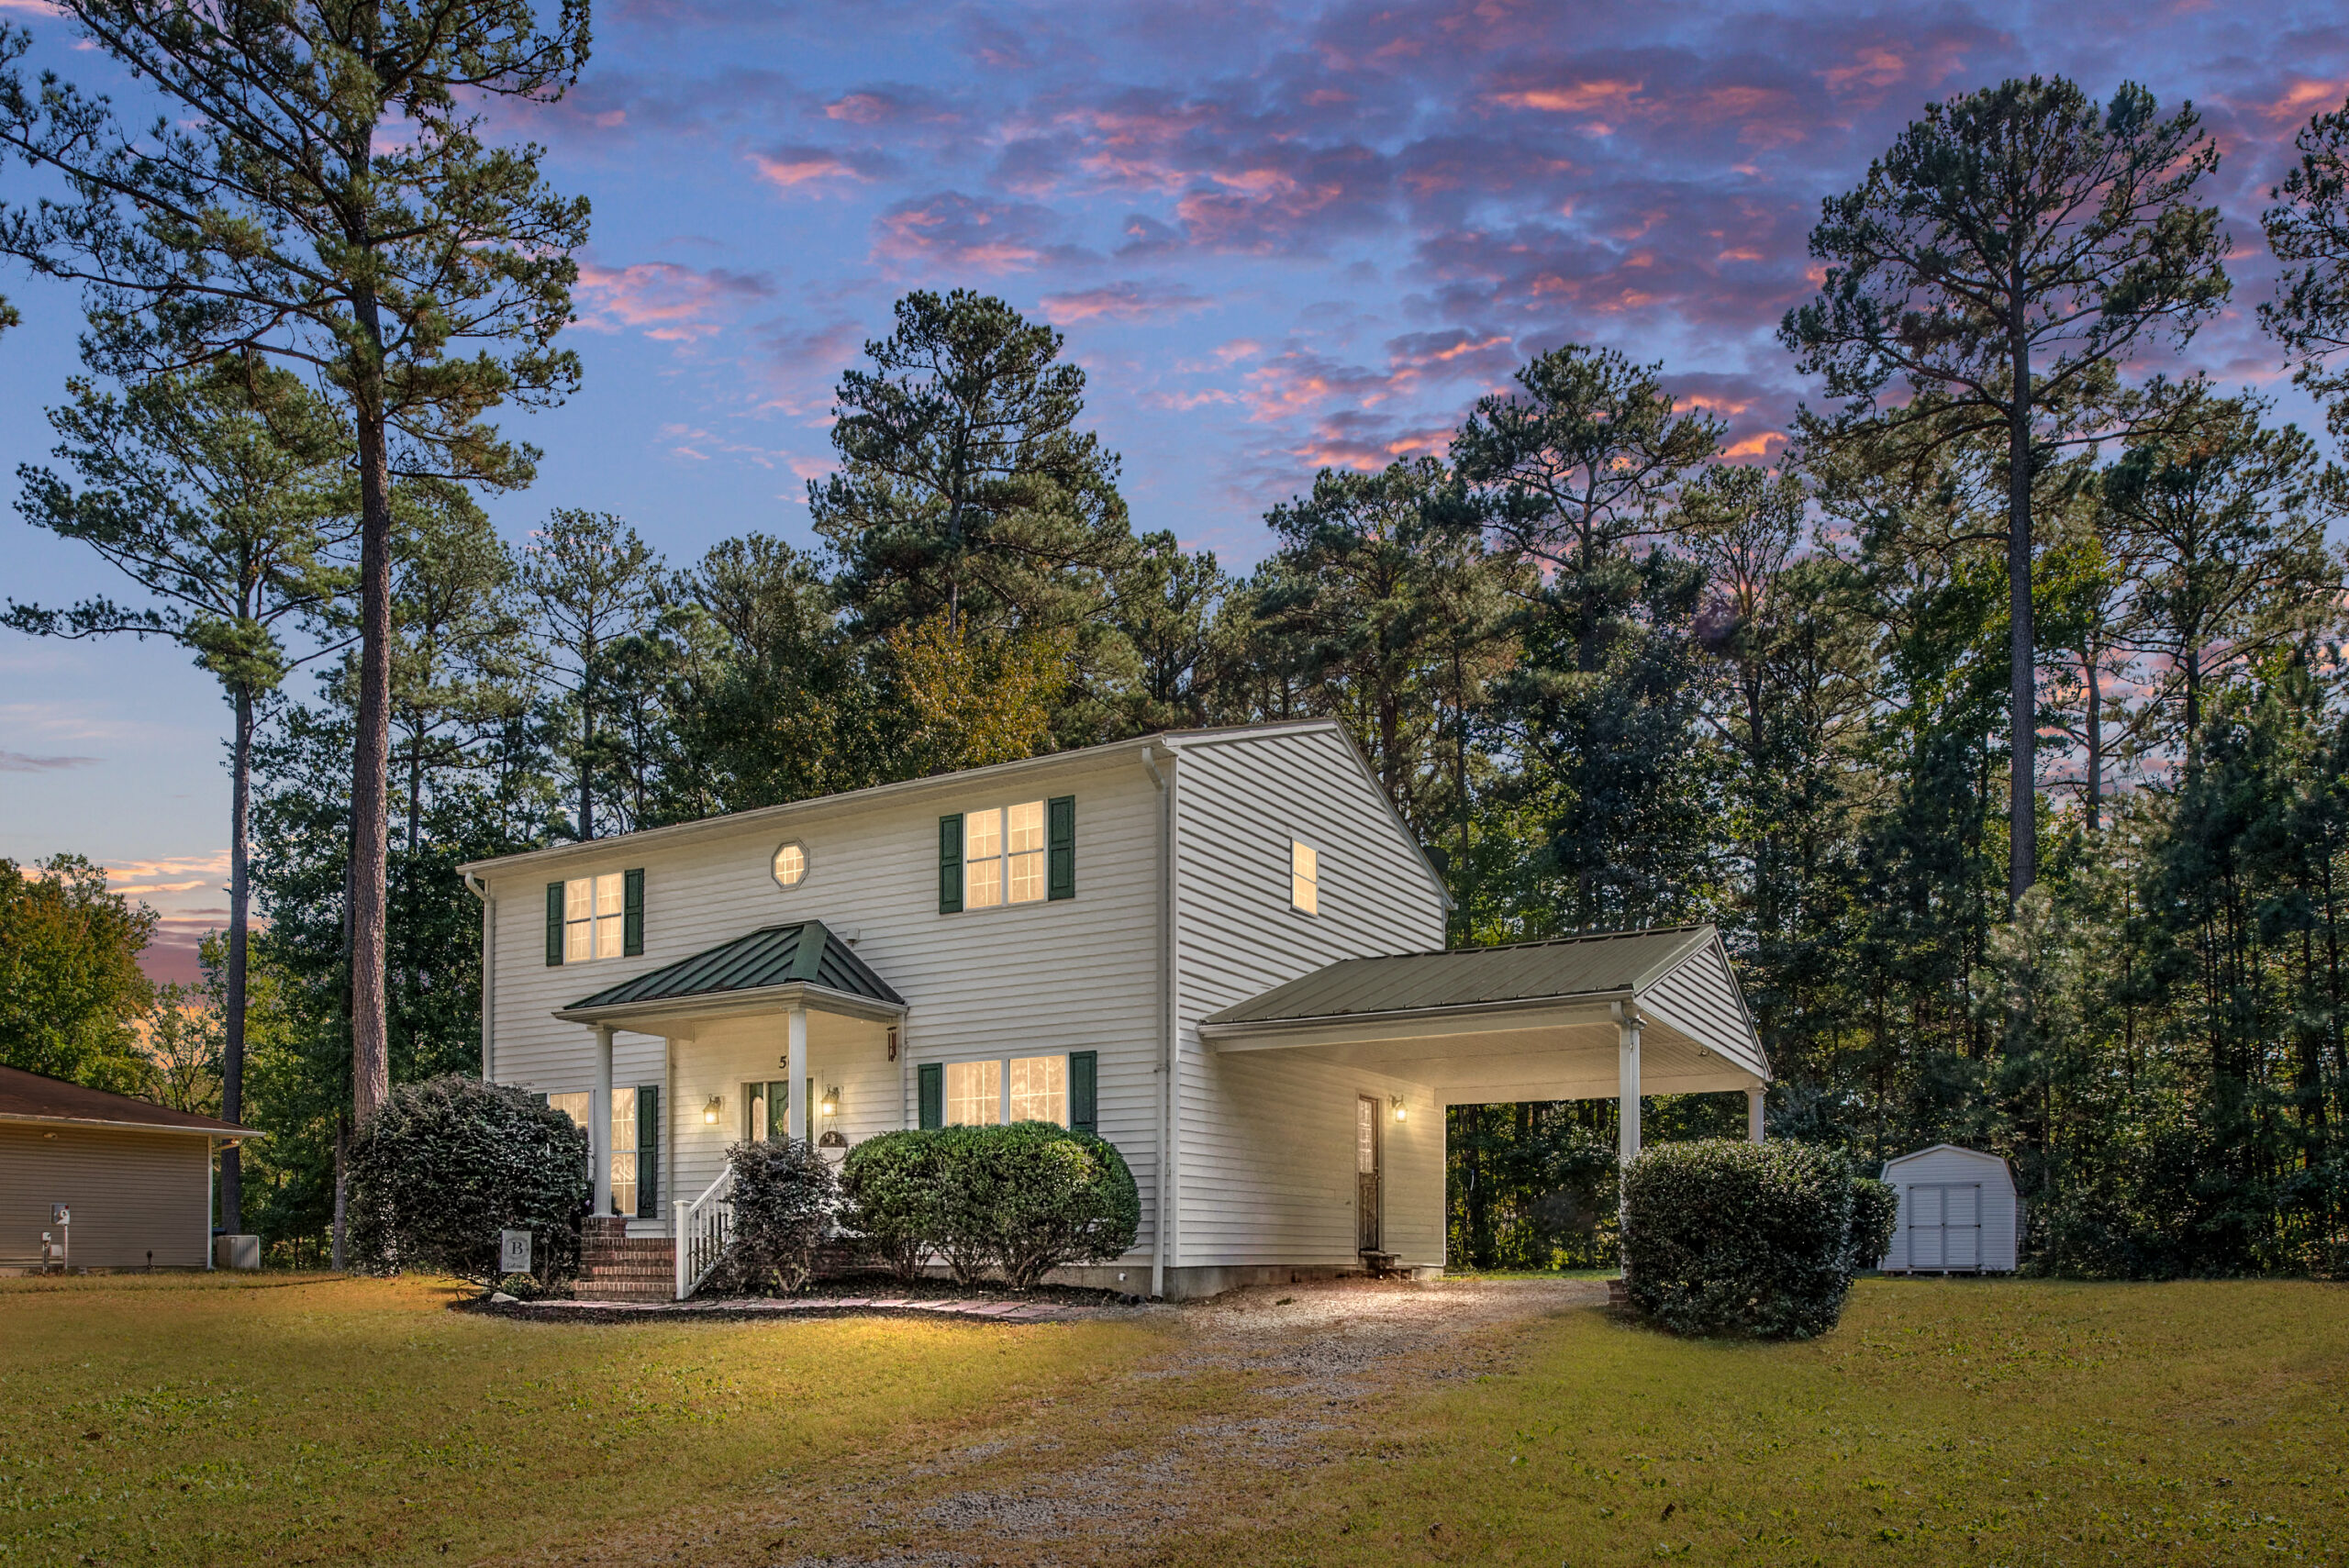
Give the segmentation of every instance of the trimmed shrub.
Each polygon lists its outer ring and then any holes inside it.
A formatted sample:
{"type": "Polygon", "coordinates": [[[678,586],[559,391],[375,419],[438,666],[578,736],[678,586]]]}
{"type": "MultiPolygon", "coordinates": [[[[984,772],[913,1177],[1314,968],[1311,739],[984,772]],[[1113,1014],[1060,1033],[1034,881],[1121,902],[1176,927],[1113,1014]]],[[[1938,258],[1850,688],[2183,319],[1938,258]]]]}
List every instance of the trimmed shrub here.
{"type": "Polygon", "coordinates": [[[818,1248],[829,1230],[838,1194],[835,1173],[807,1140],[774,1140],[735,1143],[727,1154],[733,1172],[731,1243],[719,1271],[727,1289],[792,1294],[807,1284],[818,1248]]]}
{"type": "Polygon", "coordinates": [[[885,1133],[863,1141],[851,1150],[839,1172],[841,1191],[848,1209],[843,1218],[870,1240],[896,1277],[908,1283],[918,1279],[943,1229],[941,1213],[941,1138],[938,1132],[909,1130],[885,1133]]]}
{"type": "Polygon", "coordinates": [[[592,1204],[586,1133],[565,1114],[540,1104],[524,1091],[449,1074],[394,1088],[373,1118],[353,1137],[348,1155],[351,1256],[363,1272],[395,1273],[405,1268],[429,1269],[483,1284],[506,1284],[518,1294],[549,1292],[577,1275],[580,1255],[579,1222],[592,1204]],[[507,1278],[498,1273],[500,1230],[527,1229],[533,1236],[531,1275],[507,1278]]]}
{"type": "Polygon", "coordinates": [[[1856,1273],[1876,1268],[1888,1251],[1898,1221],[1899,1202],[1897,1188],[1875,1178],[1854,1177],[1852,1182],[1853,1212],[1849,1241],[1853,1270],[1856,1273]]]}
{"type": "MultiPolygon", "coordinates": [[[[1708,1140],[1653,1146],[1632,1161],[1625,1174],[1625,1273],[1629,1298],[1644,1315],[1681,1334],[1804,1339],[1831,1329],[1839,1317],[1855,1268],[1854,1244],[1864,1239],[1855,1219],[1854,1183],[1842,1154],[1801,1144],[1708,1140]]],[[[1870,1197],[1869,1225],[1878,1200],[1870,1197]]]]}
{"type": "Polygon", "coordinates": [[[942,1234],[941,1246],[960,1282],[968,1284],[991,1262],[1013,1289],[1028,1290],[1049,1270],[1068,1263],[1108,1261],[1130,1250],[1138,1232],[1140,1207],[1135,1180],[1115,1147],[1095,1135],[1040,1120],[1005,1126],[946,1129],[941,1172],[942,1234]]]}

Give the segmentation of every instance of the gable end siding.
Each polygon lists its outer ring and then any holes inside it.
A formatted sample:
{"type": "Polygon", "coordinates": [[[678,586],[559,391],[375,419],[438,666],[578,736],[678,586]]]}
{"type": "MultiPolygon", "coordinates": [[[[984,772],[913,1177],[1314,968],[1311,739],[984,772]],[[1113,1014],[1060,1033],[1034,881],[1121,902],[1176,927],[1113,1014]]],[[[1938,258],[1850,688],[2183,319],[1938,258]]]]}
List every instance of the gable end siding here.
{"type": "Polygon", "coordinates": [[[1188,745],[1170,736],[1177,749],[1180,1106],[1178,1266],[1296,1262],[1356,1264],[1353,1145],[1356,1095],[1407,1098],[1408,1120],[1385,1123],[1386,1248],[1416,1263],[1442,1263],[1442,1118],[1425,1093],[1385,1076],[1262,1053],[1219,1055],[1201,1047],[1199,1018],[1341,958],[1441,949],[1445,941],[1445,906],[1422,857],[1403,833],[1341,733],[1314,729],[1188,745]],[[1319,914],[1308,917],[1289,906],[1291,840],[1311,843],[1319,857],[1319,914]]]}

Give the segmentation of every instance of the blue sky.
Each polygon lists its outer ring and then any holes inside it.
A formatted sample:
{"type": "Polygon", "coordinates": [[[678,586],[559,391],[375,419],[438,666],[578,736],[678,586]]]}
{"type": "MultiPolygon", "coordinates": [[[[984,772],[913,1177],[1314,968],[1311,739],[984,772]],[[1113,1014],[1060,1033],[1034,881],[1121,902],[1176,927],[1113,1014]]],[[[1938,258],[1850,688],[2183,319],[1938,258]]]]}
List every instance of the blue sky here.
{"type": "MultiPolygon", "coordinates": [[[[555,505],[618,511],[676,563],[751,529],[808,543],[804,482],[827,467],[829,388],[907,287],[976,286],[1059,325],[1091,378],[1090,419],[1122,458],[1133,520],[1245,567],[1264,550],[1261,513],[1327,463],[1370,465],[1441,446],[1464,408],[1531,355],[1573,339],[1666,361],[1668,384],[1727,417],[1737,454],[1766,461],[1805,389],[1772,330],[1814,284],[1804,242],[1821,197],[1849,187],[1924,102],[2021,72],[2066,73],[2100,96],[2128,78],[2199,107],[2225,153],[2213,190],[2235,241],[2234,303],[2193,345],[2191,363],[2287,395],[2252,313],[2271,284],[2256,218],[2299,125],[2349,94],[2349,17],[2336,5],[1645,6],[1419,2],[1382,6],[787,5],[672,0],[601,6],[588,77],[562,106],[500,123],[549,147],[551,180],[596,208],[573,342],[586,362],[585,388],[565,408],[509,422],[547,453],[535,487],[489,503],[512,538],[555,505]]],[[[48,644],[0,639],[0,854],[24,859],[69,849],[104,861],[169,915],[175,946],[220,916],[226,803],[217,689],[168,648],[48,644]]],[[[0,469],[44,458],[43,413],[74,367],[75,298],[16,274],[0,283],[28,318],[0,344],[0,469]]],[[[47,602],[118,589],[87,554],[40,534],[0,515],[0,593],[47,602]]],[[[133,105],[139,99],[38,0],[0,0],[0,14],[35,32],[37,61],[133,105]]],[[[31,189],[14,168],[0,173],[0,201],[31,189]]]]}

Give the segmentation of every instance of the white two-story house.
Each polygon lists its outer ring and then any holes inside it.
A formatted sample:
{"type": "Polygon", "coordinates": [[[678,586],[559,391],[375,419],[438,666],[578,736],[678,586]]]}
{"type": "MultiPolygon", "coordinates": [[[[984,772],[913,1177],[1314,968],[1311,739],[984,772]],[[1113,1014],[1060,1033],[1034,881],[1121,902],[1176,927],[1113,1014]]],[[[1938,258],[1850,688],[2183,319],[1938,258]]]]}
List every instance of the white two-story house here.
{"type": "Polygon", "coordinates": [[[1443,884],[1338,724],[1317,720],[1162,735],[495,859],[463,868],[484,906],[484,1076],[547,1095],[590,1129],[597,1213],[626,1217],[630,1237],[664,1238],[690,1225],[736,1140],[791,1135],[839,1149],[890,1129],[1040,1118],[1090,1129],[1119,1148],[1141,1185],[1143,1222],[1133,1253],[1075,1280],[1176,1298],[1274,1278],[1445,1263],[1444,1107],[1450,1104],[1627,1095],[1626,1149],[1636,1149],[1638,1094],[1745,1088],[1756,1138],[1767,1068],[1717,934],[1706,926],[1447,952],[1443,884]]]}

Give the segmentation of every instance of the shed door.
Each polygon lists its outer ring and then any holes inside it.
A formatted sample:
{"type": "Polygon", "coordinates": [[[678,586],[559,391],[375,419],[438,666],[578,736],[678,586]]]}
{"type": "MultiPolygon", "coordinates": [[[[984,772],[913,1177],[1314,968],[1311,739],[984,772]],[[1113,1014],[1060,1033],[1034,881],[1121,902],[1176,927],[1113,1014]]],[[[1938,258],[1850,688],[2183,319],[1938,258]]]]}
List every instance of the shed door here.
{"type": "Polygon", "coordinates": [[[1978,1270],[1982,1265],[1982,1187],[1980,1184],[1943,1184],[1909,1186],[1907,1191],[1909,1268],[1920,1271],[1978,1270]]]}
{"type": "Polygon", "coordinates": [[[1364,1251],[1381,1251],[1381,1155],[1378,1106],[1371,1096],[1357,1096],[1356,1158],[1358,1249],[1364,1251]]]}

